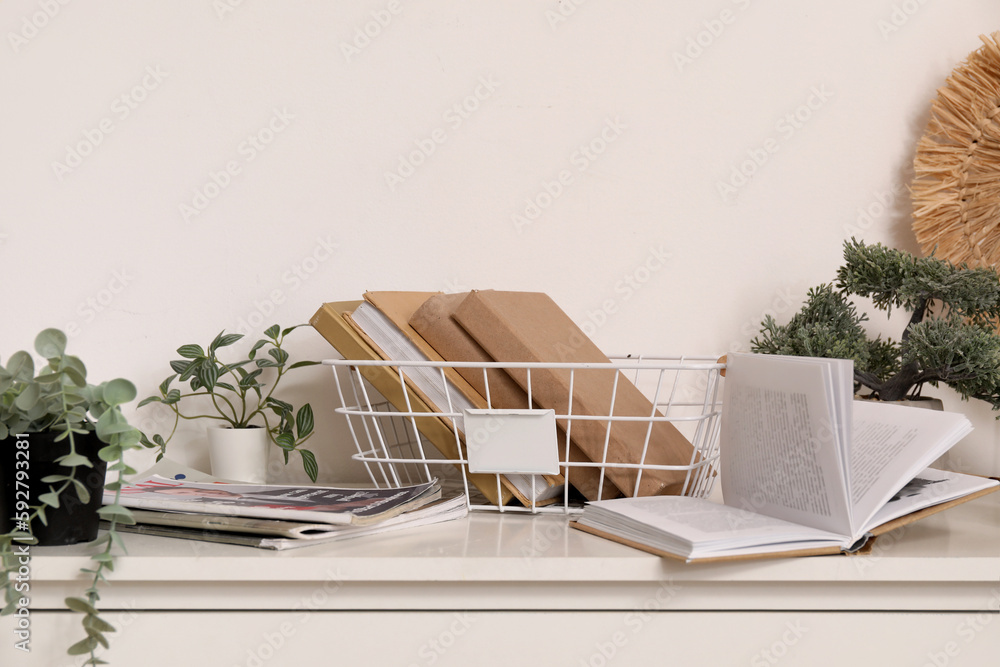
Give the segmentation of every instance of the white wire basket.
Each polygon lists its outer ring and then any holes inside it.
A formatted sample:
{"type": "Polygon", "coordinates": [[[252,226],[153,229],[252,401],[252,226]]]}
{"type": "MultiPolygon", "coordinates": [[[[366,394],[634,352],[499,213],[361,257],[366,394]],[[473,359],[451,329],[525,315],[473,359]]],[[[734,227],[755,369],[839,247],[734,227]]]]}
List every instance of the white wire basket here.
{"type": "Polygon", "coordinates": [[[335,412],[345,415],[357,452],[352,458],[363,463],[375,487],[390,488],[442,479],[465,492],[470,510],[578,513],[587,499],[644,494],[664,477],[673,480],[670,489],[653,490],[703,498],[712,492],[716,478],[721,409],[721,376],[725,366],[714,357],[645,357],[619,356],[606,363],[541,363],[326,360],[334,373],[340,405],[335,412]],[[685,460],[657,461],[657,438],[665,428],[684,437],[685,460]],[[602,374],[606,401],[598,410],[583,400],[592,374],[602,374]],[[523,405],[494,404],[502,395],[500,379],[509,384],[515,374],[524,396],[523,405]],[[563,400],[553,403],[548,382],[556,374],[569,384],[563,400]],[[642,393],[644,410],[623,410],[624,398],[637,392],[642,393]],[[478,380],[479,391],[470,394],[463,378],[478,380]],[[585,435],[590,439],[587,455],[581,456],[578,444],[585,435]],[[548,396],[551,409],[540,407],[542,395],[548,396]]]}

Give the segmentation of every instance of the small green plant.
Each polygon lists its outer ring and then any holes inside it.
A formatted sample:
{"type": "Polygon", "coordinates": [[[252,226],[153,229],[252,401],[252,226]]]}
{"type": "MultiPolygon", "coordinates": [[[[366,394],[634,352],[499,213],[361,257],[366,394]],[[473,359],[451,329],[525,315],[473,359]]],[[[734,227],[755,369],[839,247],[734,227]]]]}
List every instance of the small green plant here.
{"type": "Polygon", "coordinates": [[[964,399],[974,398],[991,403],[995,410],[1000,410],[1000,339],[996,328],[1000,315],[1000,280],[993,269],[960,266],[932,257],[918,258],[909,253],[880,245],[866,245],[853,239],[845,244],[844,263],[838,270],[836,287],[824,284],[809,291],[805,305],[785,326],[778,325],[770,315],[764,319],[759,336],[751,341],[752,351],[760,353],[845,358],[855,360],[855,384],[870,390],[872,397],[887,401],[920,397],[922,385],[943,383],[955,389],[964,399]],[[848,295],[870,298],[874,306],[890,315],[894,307],[910,314],[899,341],[869,338],[862,323],[868,318],[858,314],[848,295]]]}
{"type": "Polygon", "coordinates": [[[281,380],[288,371],[302,367],[316,365],[318,361],[301,361],[289,364],[289,355],[282,346],[286,336],[301,325],[280,329],[277,324],[264,331],[264,337],[254,344],[244,359],[226,362],[219,359],[218,352],[244,338],[242,334],[220,332],[206,348],[196,344],[184,344],[176,350],[181,359],[169,362],[173,373],[159,385],[158,394],[143,399],[138,407],[157,402],[174,412],[173,428],[166,438],[156,433],[150,440],[143,435],[142,442],[145,446],[159,449],[158,458],[162,457],[181,420],[212,419],[227,423],[233,428],[265,427],[273,443],[281,448],[287,465],[290,452],[299,452],[304,470],[312,481],[317,481],[318,467],[314,453],[300,446],[313,435],[314,421],[312,407],[307,403],[297,410],[290,404],[275,397],[275,392],[281,380]],[[187,409],[193,402],[198,399],[196,410],[182,412],[182,403],[187,409]],[[187,392],[172,385],[176,380],[178,384],[187,383],[187,392]],[[206,399],[211,407],[209,411],[203,411],[206,399]],[[264,382],[266,372],[270,384],[264,382]]]}
{"type": "Polygon", "coordinates": [[[0,536],[0,586],[3,590],[3,606],[0,615],[14,614],[21,596],[15,584],[19,563],[27,546],[38,542],[31,532],[36,520],[47,526],[47,512],[65,502],[87,502],[90,495],[80,476],[94,465],[76,449],[77,438],[93,431],[103,444],[98,454],[116,477],[103,487],[115,493],[115,501],[99,509],[98,514],[108,522],[109,530],[92,544],[100,550],[91,556],[94,566],[82,570],[91,581],[83,597],[69,597],[64,601],[68,608],[83,615],[82,624],[86,636],[68,648],[69,655],[89,655],[86,665],[107,664],[95,655],[100,647],[109,648],[106,634],[116,629],[101,617],[97,607],[100,598],[99,585],[106,581],[105,574],[113,569],[115,547],[126,550],[117,530],[118,524],[133,524],[134,520],[129,510],[118,503],[123,475],[136,473],[124,461],[124,452],[139,446],[141,433],[129,425],[119,406],[136,399],[136,389],[129,380],[117,379],[95,385],[87,383],[86,368],[79,358],[65,353],[67,338],[58,329],[45,329],[35,338],[35,351],[48,362],[36,374],[32,355],[24,351],[15,352],[0,369],[0,440],[7,446],[15,446],[17,434],[57,432],[56,441],[68,439],[70,452],[56,461],[70,470],[69,474],[47,476],[41,480],[50,489],[38,498],[38,506],[22,500],[15,505],[14,529],[0,536]]]}

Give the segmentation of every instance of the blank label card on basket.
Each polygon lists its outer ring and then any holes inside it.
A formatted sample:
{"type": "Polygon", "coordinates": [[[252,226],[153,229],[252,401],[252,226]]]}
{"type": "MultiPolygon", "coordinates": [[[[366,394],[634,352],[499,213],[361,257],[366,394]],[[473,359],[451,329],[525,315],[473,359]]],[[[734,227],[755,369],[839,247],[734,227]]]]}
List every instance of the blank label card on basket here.
{"type": "Polygon", "coordinates": [[[553,410],[503,409],[468,409],[463,412],[470,473],[485,473],[557,474],[559,470],[555,414],[553,410]]]}

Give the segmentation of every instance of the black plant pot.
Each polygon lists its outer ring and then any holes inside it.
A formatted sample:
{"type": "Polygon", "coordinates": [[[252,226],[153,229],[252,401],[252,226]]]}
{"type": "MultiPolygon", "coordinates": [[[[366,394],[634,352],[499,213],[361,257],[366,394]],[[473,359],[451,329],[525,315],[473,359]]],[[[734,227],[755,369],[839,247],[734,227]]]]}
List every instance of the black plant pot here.
{"type": "MultiPolygon", "coordinates": [[[[45,484],[40,481],[50,475],[69,475],[72,469],[54,462],[60,457],[69,453],[69,439],[55,442],[56,433],[30,433],[20,439],[13,435],[0,442],[0,532],[7,533],[15,527],[14,517],[18,514],[17,501],[25,501],[31,506],[40,505],[39,496],[59,484],[45,484]],[[27,449],[17,446],[17,440],[28,441],[27,449]],[[18,471],[23,471],[18,480],[18,471]]],[[[76,452],[88,458],[93,464],[93,468],[77,467],[77,477],[91,493],[87,503],[82,503],[73,484],[61,494],[59,508],[46,507],[47,526],[36,518],[32,523],[32,532],[38,540],[38,546],[57,546],[92,541],[97,537],[100,522],[97,510],[101,507],[107,464],[96,455],[104,445],[93,432],[85,435],[74,434],[76,452]]]]}

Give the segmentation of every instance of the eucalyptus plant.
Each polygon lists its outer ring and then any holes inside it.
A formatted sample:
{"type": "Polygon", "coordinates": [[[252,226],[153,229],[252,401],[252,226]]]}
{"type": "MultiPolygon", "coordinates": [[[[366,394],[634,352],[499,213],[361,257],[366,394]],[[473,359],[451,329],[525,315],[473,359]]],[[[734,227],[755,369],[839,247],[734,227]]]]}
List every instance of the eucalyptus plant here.
{"type": "Polygon", "coordinates": [[[805,304],[787,325],[778,325],[771,316],[765,318],[759,336],[751,341],[752,351],[760,353],[847,358],[855,361],[855,385],[869,389],[873,397],[889,401],[919,397],[923,386],[943,383],[955,389],[964,399],[975,398],[991,403],[995,410],[1000,410],[1000,335],[996,332],[1000,314],[1000,280],[993,268],[960,266],[934,257],[920,257],[878,244],[868,245],[853,239],[844,245],[844,264],[838,269],[836,286],[825,284],[810,290],[805,304]],[[909,315],[898,341],[869,337],[863,324],[867,319],[848,298],[853,295],[870,299],[874,307],[890,315],[895,308],[909,315]]]}
{"type": "Polygon", "coordinates": [[[285,337],[303,324],[281,329],[277,324],[268,328],[243,359],[224,362],[219,357],[220,350],[231,346],[243,338],[243,334],[220,332],[206,348],[196,344],[185,344],[176,350],[181,359],[169,362],[173,373],[158,386],[158,393],[141,400],[139,407],[152,403],[162,404],[174,413],[173,427],[167,437],[155,433],[150,440],[143,435],[142,442],[145,446],[159,449],[158,458],[162,457],[181,420],[213,419],[223,422],[234,428],[261,426],[267,429],[272,442],[281,448],[286,465],[291,452],[299,452],[304,470],[313,482],[317,480],[318,466],[313,452],[300,446],[313,435],[314,421],[311,405],[307,403],[296,410],[294,406],[277,398],[274,394],[283,377],[291,370],[321,363],[316,361],[300,361],[289,364],[289,353],[282,347],[285,337]],[[187,385],[185,390],[174,386],[174,382],[187,385]]]}
{"type": "Polygon", "coordinates": [[[136,473],[124,461],[125,452],[139,446],[141,433],[127,422],[120,407],[136,398],[136,388],[126,379],[116,379],[96,385],[88,384],[85,364],[77,357],[66,354],[67,337],[58,329],[45,329],[35,338],[34,349],[47,363],[36,373],[33,356],[25,351],[14,352],[0,370],[0,444],[9,447],[17,446],[16,434],[49,432],[57,434],[55,441],[67,440],[70,452],[56,460],[70,472],[41,478],[49,490],[38,498],[39,505],[21,499],[14,507],[14,529],[0,536],[0,587],[3,591],[2,616],[14,613],[21,598],[16,577],[24,550],[37,541],[31,530],[39,522],[47,526],[46,511],[65,502],[88,502],[90,494],[81,478],[94,464],[77,451],[77,438],[92,431],[103,444],[98,454],[115,478],[103,487],[115,493],[114,502],[99,509],[98,514],[107,521],[108,531],[91,544],[99,549],[91,557],[93,567],[81,569],[91,581],[83,596],[65,598],[67,608],[83,615],[82,624],[86,636],[68,648],[69,655],[87,655],[86,665],[107,664],[96,656],[99,648],[109,648],[106,634],[116,629],[101,617],[97,607],[100,598],[99,587],[108,572],[113,570],[115,546],[124,552],[125,547],[117,531],[118,524],[134,524],[130,510],[118,504],[124,475],[136,473]]]}

